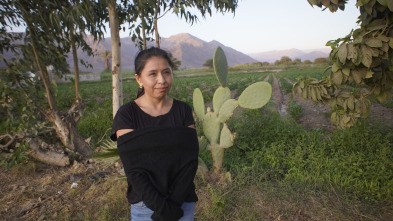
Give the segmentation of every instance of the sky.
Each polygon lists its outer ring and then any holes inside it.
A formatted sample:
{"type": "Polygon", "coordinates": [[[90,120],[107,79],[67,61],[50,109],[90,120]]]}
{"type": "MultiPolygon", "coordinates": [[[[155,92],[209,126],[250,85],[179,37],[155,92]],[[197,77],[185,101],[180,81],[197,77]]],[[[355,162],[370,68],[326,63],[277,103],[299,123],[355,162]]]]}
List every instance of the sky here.
{"type": "MultiPolygon", "coordinates": [[[[229,47],[246,54],[250,54],[268,51],[292,49],[309,50],[325,48],[328,49],[325,45],[327,41],[346,36],[352,29],[357,28],[357,19],[360,13],[356,6],[356,0],[349,0],[344,11],[339,10],[332,14],[328,9],[324,10],[316,6],[312,7],[306,0],[238,0],[238,7],[235,13],[215,13],[211,16],[206,16],[205,20],[198,12],[199,21],[191,25],[184,20],[171,13],[168,13],[158,21],[158,25],[160,36],[165,38],[182,33],[188,33],[204,41],[208,42],[215,40],[229,47]]],[[[119,33],[121,37],[128,37],[128,31],[119,33]]],[[[24,31],[23,26],[13,31],[24,31]]],[[[106,37],[110,37],[110,32],[108,27],[106,37]]]]}
{"type": "MultiPolygon", "coordinates": [[[[339,10],[332,14],[327,8],[324,12],[320,7],[313,7],[305,0],[239,0],[235,15],[228,13],[224,15],[220,13],[214,13],[211,17],[207,16],[205,20],[200,16],[199,22],[192,25],[186,23],[184,19],[180,19],[176,15],[169,13],[159,20],[158,25],[160,36],[166,38],[181,33],[188,33],[202,40],[209,42],[215,40],[227,46],[244,53],[249,54],[267,51],[278,50],[282,50],[295,48],[305,50],[327,48],[325,45],[327,41],[346,36],[353,29],[357,27],[357,19],[360,13],[356,6],[356,0],[349,0],[344,11],[339,10]]],[[[122,33],[120,37],[126,37],[129,33],[122,33]]]]}

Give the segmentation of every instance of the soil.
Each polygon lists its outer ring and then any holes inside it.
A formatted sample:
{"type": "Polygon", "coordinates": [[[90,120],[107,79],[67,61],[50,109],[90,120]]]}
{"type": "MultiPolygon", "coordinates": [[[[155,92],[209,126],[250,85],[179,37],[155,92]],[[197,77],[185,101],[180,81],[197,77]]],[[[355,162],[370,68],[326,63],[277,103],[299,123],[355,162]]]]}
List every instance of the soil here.
{"type": "MultiPolygon", "coordinates": [[[[124,196],[126,185],[123,179],[118,182],[118,178],[124,175],[121,167],[118,163],[108,167],[101,166],[92,161],[86,161],[81,163],[75,162],[72,166],[63,168],[50,166],[35,162],[27,162],[11,169],[0,168],[0,220],[76,220],[89,220],[82,211],[87,210],[96,211],[104,208],[93,208],[97,205],[110,204],[119,199],[120,207],[125,209],[119,212],[124,219],[129,216],[128,205],[124,196]],[[113,188],[117,191],[112,199],[106,198],[113,188]],[[73,214],[72,218],[66,214],[73,214]]],[[[300,97],[285,93],[276,77],[273,73],[263,80],[267,81],[273,76],[273,89],[272,100],[274,104],[274,108],[284,119],[288,117],[287,104],[293,99],[303,107],[302,116],[296,122],[311,130],[318,128],[330,131],[335,129],[330,120],[330,109],[328,105],[315,104],[309,100],[305,100],[300,97]]],[[[269,220],[294,220],[290,218],[280,218],[284,209],[293,210],[293,208],[281,201],[276,200],[278,210],[274,210],[274,205],[269,205],[267,201],[258,203],[253,206],[260,208],[269,220]]],[[[372,123],[393,125],[393,110],[373,103],[369,117],[372,123]]],[[[322,220],[314,216],[321,213],[321,211],[306,215],[305,211],[313,207],[315,201],[320,204],[325,204],[324,199],[317,199],[310,195],[310,200],[305,204],[309,204],[310,208],[296,209],[292,217],[298,220],[322,220]]],[[[211,198],[208,188],[199,188],[198,193],[200,200],[200,205],[197,210],[211,198]]],[[[262,198],[266,194],[256,190],[244,190],[254,198],[259,194],[262,198]]],[[[231,97],[238,98],[238,93],[234,90],[231,97]]],[[[332,210],[331,215],[324,218],[335,220],[332,210]]],[[[211,107],[211,102],[206,104],[211,107]]],[[[295,206],[299,202],[293,202],[295,206]]],[[[117,220],[113,217],[108,219],[117,220]]],[[[381,217],[383,220],[388,217],[381,217]]]]}

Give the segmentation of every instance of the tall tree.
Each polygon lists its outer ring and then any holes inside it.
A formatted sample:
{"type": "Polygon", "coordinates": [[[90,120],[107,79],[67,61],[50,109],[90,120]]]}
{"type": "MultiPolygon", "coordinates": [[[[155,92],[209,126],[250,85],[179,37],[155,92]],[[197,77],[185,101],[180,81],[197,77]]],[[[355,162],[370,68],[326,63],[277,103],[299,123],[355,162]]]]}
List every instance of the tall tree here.
{"type": "MultiPolygon", "coordinates": [[[[308,77],[302,78],[294,84],[294,91],[300,94],[307,99],[311,99],[316,102],[328,102],[332,109],[331,120],[340,128],[346,128],[354,125],[360,116],[367,116],[371,104],[375,99],[381,102],[383,102],[392,97],[393,79],[393,0],[357,0],[356,6],[359,8],[360,12],[358,19],[359,28],[353,30],[345,37],[330,41],[326,44],[332,48],[332,50],[329,57],[332,63],[330,67],[330,74],[328,79],[320,80],[308,77]],[[362,90],[348,90],[340,85],[354,84],[368,89],[362,90]]],[[[345,9],[346,0],[307,0],[311,5],[326,9],[327,8],[332,12],[345,9]]]]}
{"type": "Polygon", "coordinates": [[[98,4],[92,1],[84,0],[82,1],[72,0],[63,5],[59,7],[61,7],[58,11],[58,16],[61,21],[60,25],[62,25],[61,30],[65,36],[69,36],[69,42],[71,49],[73,59],[75,82],[74,80],[75,88],[75,97],[76,95],[75,103],[79,103],[81,101],[79,81],[79,62],[77,52],[77,44],[79,48],[80,48],[90,56],[94,55],[93,54],[92,50],[85,40],[86,38],[86,30],[93,37],[95,41],[103,39],[103,34],[102,30],[104,27],[103,20],[103,16],[99,17],[97,13],[94,12],[94,8],[97,12],[98,4]]]}
{"type": "Polygon", "coordinates": [[[113,118],[117,111],[123,103],[122,77],[121,72],[121,44],[119,32],[120,30],[120,21],[122,21],[119,16],[118,5],[115,0],[108,0],[107,4],[109,17],[109,21],[111,37],[112,64],[112,106],[113,118]]]}
{"type": "MultiPolygon", "coordinates": [[[[70,46],[74,43],[83,44],[82,37],[85,29],[78,22],[72,26],[68,26],[65,24],[71,24],[70,20],[67,20],[63,13],[73,11],[71,5],[75,6],[75,1],[53,0],[0,0],[0,21],[2,25],[0,32],[4,40],[0,47],[2,52],[11,48],[14,49],[22,54],[18,63],[28,65],[27,70],[33,71],[37,70],[40,75],[45,91],[48,106],[48,110],[42,110],[42,107],[37,105],[35,108],[52,123],[58,138],[64,146],[66,152],[83,156],[89,156],[92,151],[85,139],[80,136],[77,130],[76,125],[80,115],[74,114],[78,111],[74,105],[66,112],[59,110],[56,99],[54,95],[54,89],[49,79],[47,67],[52,65],[55,72],[64,73],[68,71],[68,66],[66,60],[66,55],[70,50],[70,46]],[[22,25],[26,26],[26,32],[22,37],[24,40],[24,44],[18,45],[6,34],[6,27],[17,27],[22,25]],[[69,33],[74,33],[74,38],[69,38],[69,33]]],[[[7,71],[12,74],[16,75],[21,73],[21,69],[13,68],[21,66],[14,65],[2,58],[4,62],[9,65],[7,71]]],[[[91,19],[84,20],[90,25],[91,31],[97,27],[91,19]]],[[[86,10],[90,5],[84,5],[86,10]]]]}

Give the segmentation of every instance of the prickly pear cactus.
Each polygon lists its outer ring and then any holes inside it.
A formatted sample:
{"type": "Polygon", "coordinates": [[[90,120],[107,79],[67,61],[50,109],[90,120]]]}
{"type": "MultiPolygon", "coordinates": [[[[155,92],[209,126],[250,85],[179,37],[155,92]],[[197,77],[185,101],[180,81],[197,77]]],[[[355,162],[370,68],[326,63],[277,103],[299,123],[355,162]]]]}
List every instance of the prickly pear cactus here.
{"type": "MultiPolygon", "coordinates": [[[[270,84],[266,82],[258,82],[251,85],[245,89],[237,100],[231,98],[231,90],[227,87],[228,71],[228,67],[225,54],[219,46],[215,52],[213,58],[214,71],[221,86],[217,88],[213,96],[213,111],[209,107],[205,113],[205,105],[201,91],[198,87],[194,90],[193,99],[193,104],[195,113],[198,119],[202,121],[203,132],[205,136],[200,138],[200,151],[207,148],[211,152],[213,160],[214,172],[218,174],[222,166],[224,155],[224,149],[233,146],[234,140],[237,134],[231,132],[226,123],[226,122],[232,115],[237,106],[241,106],[242,108],[255,109],[260,108],[267,104],[271,97],[272,92],[272,88],[270,84]]],[[[205,168],[207,167],[203,164],[205,168]]]]}

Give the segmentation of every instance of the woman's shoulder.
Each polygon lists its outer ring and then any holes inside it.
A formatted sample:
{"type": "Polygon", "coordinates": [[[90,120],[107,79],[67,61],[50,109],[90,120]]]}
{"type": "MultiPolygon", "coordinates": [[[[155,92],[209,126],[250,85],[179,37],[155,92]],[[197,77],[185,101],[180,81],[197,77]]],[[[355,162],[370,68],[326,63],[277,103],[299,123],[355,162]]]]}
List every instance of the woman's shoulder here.
{"type": "Polygon", "coordinates": [[[190,108],[190,107],[186,102],[175,99],[173,99],[173,105],[178,105],[176,106],[183,107],[190,108]]]}
{"type": "Polygon", "coordinates": [[[132,101],[127,103],[120,106],[120,107],[117,112],[116,115],[128,115],[133,112],[138,111],[137,107],[136,109],[136,105],[135,101],[132,101]]]}

